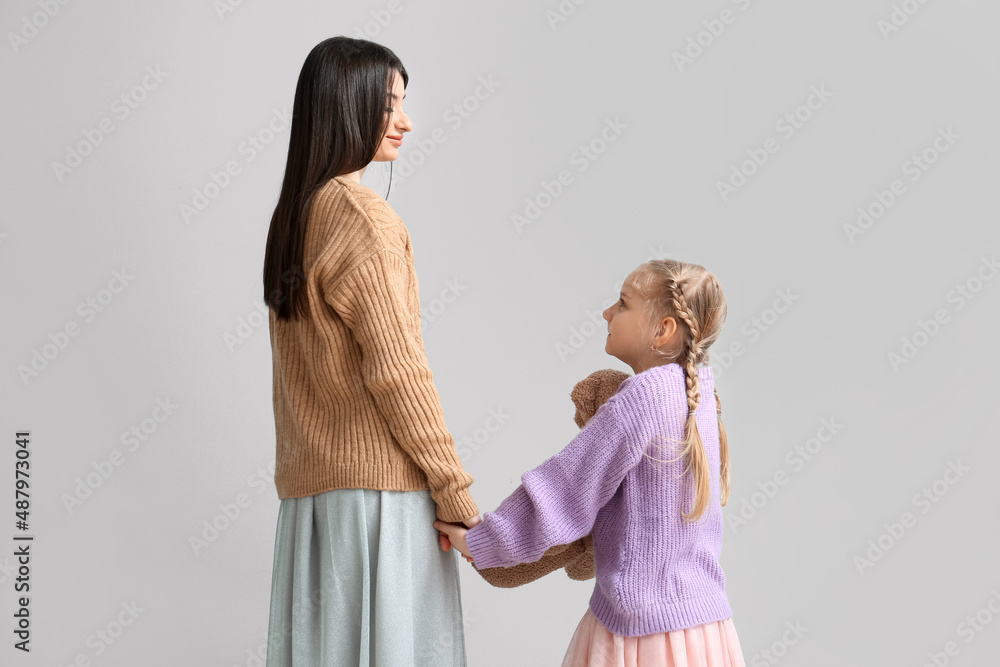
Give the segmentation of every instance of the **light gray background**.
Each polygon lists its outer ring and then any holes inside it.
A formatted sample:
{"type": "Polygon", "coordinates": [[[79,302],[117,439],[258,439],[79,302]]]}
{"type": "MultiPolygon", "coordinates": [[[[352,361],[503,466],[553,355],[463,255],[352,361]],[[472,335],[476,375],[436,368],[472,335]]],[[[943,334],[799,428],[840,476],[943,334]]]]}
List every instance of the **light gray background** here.
{"type": "MultiPolygon", "coordinates": [[[[17,0],[2,6],[4,216],[0,220],[0,254],[5,312],[0,508],[6,518],[0,575],[4,664],[68,665],[81,653],[97,665],[255,665],[266,633],[276,512],[270,352],[266,320],[258,315],[264,242],[287,156],[287,126],[250,161],[240,145],[291,103],[300,66],[313,45],[332,35],[365,36],[393,48],[410,72],[406,109],[415,125],[396,164],[388,200],[411,230],[425,316],[424,340],[450,428],[458,440],[474,437],[494,409],[510,417],[464,458],[481,511],[494,510],[526,471],[561,449],[576,433],[569,390],[596,368],[630,369],[603,351],[604,328],[589,326],[587,313],[607,306],[627,273],[651,256],[668,256],[702,264],[717,274],[727,295],[729,317],[712,355],[729,435],[733,484],[722,556],[736,626],[748,665],[923,665],[935,651],[951,665],[991,665],[1000,647],[1000,592],[994,381],[1000,283],[982,260],[997,257],[998,5],[984,2],[904,2],[914,14],[886,39],[878,21],[892,21],[893,2],[563,2],[564,21],[552,24],[557,2],[244,2],[221,14],[213,2],[71,2],[47,20],[39,3],[17,0]],[[13,650],[14,431],[31,430],[32,646],[30,657],[13,650]],[[716,186],[771,136],[780,148],[724,202],[716,186]],[[906,188],[885,213],[851,242],[844,229],[897,178],[906,188]],[[565,168],[574,180],[520,233],[511,220],[565,168]],[[179,212],[232,159],[241,171],[189,222],[179,212]],[[37,375],[23,381],[18,368],[74,321],[80,329],[37,375]],[[61,180],[52,166],[108,118],[114,129],[61,180]],[[73,512],[63,502],[115,449],[124,459],[73,512]],[[915,182],[903,163],[933,146],[939,127],[959,136],[915,182]],[[246,507],[197,555],[189,542],[242,494],[246,507]],[[806,102],[814,85],[829,97],[790,138],[775,125],[806,102]],[[111,102],[141,85],[149,67],[164,74],[125,119],[111,102]],[[100,655],[96,638],[132,602],[142,611],[100,655]],[[703,52],[681,69],[673,58],[701,34],[703,52]],[[132,452],[120,437],[145,422],[149,436],[132,452]],[[591,141],[602,152],[582,171],[573,154],[591,141]],[[807,462],[792,458],[818,434],[828,440],[807,462]],[[609,144],[596,141],[609,118],[626,126],[609,144]],[[911,359],[893,369],[905,337],[921,344],[911,359]],[[948,319],[930,337],[917,334],[939,308],[948,319]],[[133,277],[117,294],[102,291],[122,268],[133,277]],[[77,304],[112,297],[90,322],[77,304]],[[725,10],[733,20],[715,37],[705,26],[725,10]],[[855,562],[880,542],[889,548],[866,568],[855,562]],[[165,421],[154,422],[158,398],[177,406],[165,421]],[[779,292],[793,295],[792,306],[772,311],[779,292]],[[456,104],[470,110],[459,125],[448,112],[456,104]],[[825,418],[843,426],[832,437],[820,429],[825,418]],[[969,468],[948,483],[949,462],[969,468]],[[727,360],[720,354],[737,342],[744,352],[727,360]],[[15,49],[9,33],[33,33],[15,49]],[[906,511],[915,521],[890,533],[906,511]]],[[[520,590],[493,589],[461,561],[469,665],[558,665],[593,588],[557,573],[520,590]]],[[[374,165],[364,181],[385,195],[383,165],[374,165]]]]}

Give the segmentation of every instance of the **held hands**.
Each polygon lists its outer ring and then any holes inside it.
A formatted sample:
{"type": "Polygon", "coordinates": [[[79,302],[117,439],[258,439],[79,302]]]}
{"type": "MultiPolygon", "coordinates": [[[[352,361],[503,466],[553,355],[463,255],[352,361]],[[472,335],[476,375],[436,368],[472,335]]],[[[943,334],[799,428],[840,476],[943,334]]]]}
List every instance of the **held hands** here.
{"type": "Polygon", "coordinates": [[[433,527],[439,530],[439,539],[441,547],[443,551],[448,551],[452,546],[456,547],[469,562],[474,562],[467,545],[465,537],[469,529],[482,522],[481,515],[477,515],[469,518],[464,521],[464,525],[437,520],[433,522],[433,527]]]}

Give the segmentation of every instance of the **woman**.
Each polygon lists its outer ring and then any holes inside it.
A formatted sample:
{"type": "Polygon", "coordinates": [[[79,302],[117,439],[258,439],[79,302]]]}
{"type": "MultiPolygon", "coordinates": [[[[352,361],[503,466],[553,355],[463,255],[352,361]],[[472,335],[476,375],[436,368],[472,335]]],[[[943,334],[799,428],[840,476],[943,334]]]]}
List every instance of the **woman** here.
{"type": "Polygon", "coordinates": [[[458,564],[444,535],[435,540],[434,519],[475,526],[482,519],[468,489],[474,479],[464,471],[445,421],[422,342],[418,290],[409,232],[386,201],[359,181],[369,162],[396,160],[404,134],[413,128],[402,107],[409,75],[391,50],[366,40],[335,36],[316,45],[305,60],[296,87],[286,170],[267,238],[263,278],[272,346],[276,455],[275,485],[280,499],[273,564],[267,665],[466,665],[458,564]]]}

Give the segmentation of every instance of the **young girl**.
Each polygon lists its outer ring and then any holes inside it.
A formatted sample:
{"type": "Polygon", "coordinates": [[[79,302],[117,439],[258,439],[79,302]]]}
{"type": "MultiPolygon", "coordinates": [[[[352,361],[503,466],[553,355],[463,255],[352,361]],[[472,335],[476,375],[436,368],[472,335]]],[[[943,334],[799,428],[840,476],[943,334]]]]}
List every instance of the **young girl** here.
{"type": "Polygon", "coordinates": [[[439,549],[433,518],[474,526],[481,518],[468,489],[474,479],[464,470],[447,427],[422,342],[418,288],[409,231],[384,199],[360,181],[369,162],[395,160],[411,122],[402,108],[408,74],[391,50],[366,40],[335,36],[316,45],[305,60],[296,86],[286,172],[268,235],[264,263],[264,299],[269,306],[276,443],[275,485],[280,500],[275,539],[266,666],[387,665],[464,666],[466,662],[457,557],[439,549]]]}
{"type": "Polygon", "coordinates": [[[723,529],[721,510],[729,495],[728,447],[718,397],[708,362],[710,345],[717,339],[727,314],[724,294],[715,276],[702,266],[671,260],[652,260],[641,265],[626,278],[618,302],[603,312],[609,327],[605,351],[630,365],[635,371],[588,421],[582,431],[560,452],[522,475],[522,484],[471,530],[436,520],[433,527],[448,534],[450,542],[480,569],[536,561],[552,546],[570,543],[592,532],[596,578],[593,594],[565,655],[563,666],[612,665],[619,667],[745,667],[725,588],[725,577],[719,562],[723,529]]]}

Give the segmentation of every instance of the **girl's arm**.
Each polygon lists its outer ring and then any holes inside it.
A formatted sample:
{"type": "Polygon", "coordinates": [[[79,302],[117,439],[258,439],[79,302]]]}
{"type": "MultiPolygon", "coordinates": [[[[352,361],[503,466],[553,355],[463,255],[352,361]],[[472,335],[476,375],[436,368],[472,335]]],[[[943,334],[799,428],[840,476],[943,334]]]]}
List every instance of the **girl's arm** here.
{"type": "Polygon", "coordinates": [[[590,533],[598,512],[614,494],[627,474],[642,458],[641,448],[636,446],[637,430],[631,416],[628,393],[620,393],[603,404],[579,434],[559,453],[522,475],[522,484],[493,511],[485,513],[482,521],[463,536],[477,568],[507,567],[520,563],[538,561],[551,546],[570,543],[590,533]]]}

